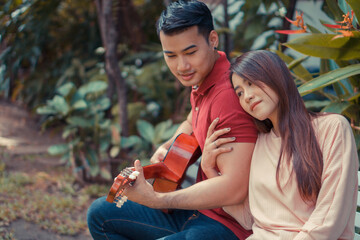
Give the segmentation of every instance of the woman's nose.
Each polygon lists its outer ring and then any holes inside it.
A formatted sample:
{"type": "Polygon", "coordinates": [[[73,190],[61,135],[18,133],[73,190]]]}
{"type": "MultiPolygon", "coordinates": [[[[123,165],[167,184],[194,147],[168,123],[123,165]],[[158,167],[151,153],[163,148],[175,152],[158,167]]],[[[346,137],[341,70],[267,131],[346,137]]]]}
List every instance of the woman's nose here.
{"type": "Polygon", "coordinates": [[[244,91],[245,102],[249,103],[253,98],[253,96],[252,92],[248,91],[244,91]]]}

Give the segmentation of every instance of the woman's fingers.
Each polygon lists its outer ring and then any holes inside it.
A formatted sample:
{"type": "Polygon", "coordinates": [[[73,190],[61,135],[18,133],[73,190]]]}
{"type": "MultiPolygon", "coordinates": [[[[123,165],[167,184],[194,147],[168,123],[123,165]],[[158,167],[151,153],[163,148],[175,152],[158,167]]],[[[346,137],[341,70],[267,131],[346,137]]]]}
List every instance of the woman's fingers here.
{"type": "Polygon", "coordinates": [[[213,143],[216,148],[222,147],[221,146],[221,145],[232,142],[237,138],[233,137],[229,137],[227,138],[220,138],[214,141],[213,143]]]}
{"type": "Polygon", "coordinates": [[[228,128],[223,128],[225,129],[221,129],[214,132],[213,133],[209,138],[208,136],[209,141],[212,142],[217,141],[215,140],[219,139],[220,136],[225,134],[229,132],[232,129],[228,128]]]}
{"type": "Polygon", "coordinates": [[[208,129],[207,136],[208,137],[210,137],[213,133],[216,126],[219,120],[219,118],[216,118],[210,125],[208,129]]]}
{"type": "Polygon", "coordinates": [[[231,147],[219,147],[221,148],[216,148],[218,149],[214,150],[214,153],[216,157],[222,153],[224,153],[232,151],[234,149],[231,147]]]}

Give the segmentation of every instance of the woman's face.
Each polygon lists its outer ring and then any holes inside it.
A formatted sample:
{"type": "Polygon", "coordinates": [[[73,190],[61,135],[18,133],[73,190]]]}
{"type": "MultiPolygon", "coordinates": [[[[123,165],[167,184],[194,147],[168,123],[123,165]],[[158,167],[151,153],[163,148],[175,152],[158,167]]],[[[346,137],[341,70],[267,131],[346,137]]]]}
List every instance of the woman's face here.
{"type": "Polygon", "coordinates": [[[241,77],[234,73],[232,76],[232,81],[235,91],[239,98],[240,103],[244,110],[252,116],[257,119],[261,121],[266,119],[270,119],[274,126],[277,122],[277,116],[279,99],[276,93],[270,88],[264,84],[260,86],[253,84],[248,81],[241,78],[241,77]]]}

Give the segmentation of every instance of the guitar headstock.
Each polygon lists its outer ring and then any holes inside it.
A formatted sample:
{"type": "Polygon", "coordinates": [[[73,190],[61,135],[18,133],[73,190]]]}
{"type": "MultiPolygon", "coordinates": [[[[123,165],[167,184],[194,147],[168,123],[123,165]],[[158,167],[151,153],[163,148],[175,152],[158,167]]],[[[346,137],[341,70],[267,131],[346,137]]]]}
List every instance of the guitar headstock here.
{"type": "Polygon", "coordinates": [[[106,200],[107,201],[111,203],[116,202],[118,198],[120,198],[125,188],[131,184],[136,178],[139,174],[139,172],[135,171],[133,167],[129,168],[126,168],[122,170],[114,180],[107,197],[106,200]]]}

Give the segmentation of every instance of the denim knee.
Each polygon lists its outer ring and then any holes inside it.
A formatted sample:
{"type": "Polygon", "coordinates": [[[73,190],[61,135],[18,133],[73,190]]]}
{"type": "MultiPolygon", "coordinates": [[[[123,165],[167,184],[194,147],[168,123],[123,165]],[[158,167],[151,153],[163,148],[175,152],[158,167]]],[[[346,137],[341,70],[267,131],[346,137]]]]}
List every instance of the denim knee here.
{"type": "Polygon", "coordinates": [[[103,221],[100,219],[103,219],[102,214],[101,214],[104,210],[104,204],[106,204],[107,203],[104,196],[100,198],[96,199],[90,206],[88,209],[87,214],[87,221],[90,232],[94,229],[92,228],[99,229],[100,229],[103,221]]]}

